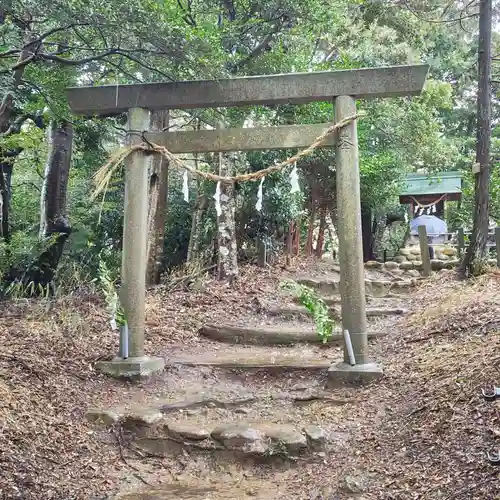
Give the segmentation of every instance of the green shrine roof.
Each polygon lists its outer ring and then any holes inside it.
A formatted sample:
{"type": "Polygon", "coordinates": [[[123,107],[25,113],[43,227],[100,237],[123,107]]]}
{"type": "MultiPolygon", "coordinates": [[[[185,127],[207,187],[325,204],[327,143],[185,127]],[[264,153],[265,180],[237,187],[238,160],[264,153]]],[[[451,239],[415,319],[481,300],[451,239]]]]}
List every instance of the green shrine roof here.
{"type": "Polygon", "coordinates": [[[399,196],[409,196],[433,194],[442,194],[461,193],[461,180],[462,174],[457,171],[449,171],[447,172],[442,172],[438,174],[430,176],[426,174],[409,174],[407,175],[405,184],[399,196]]]}

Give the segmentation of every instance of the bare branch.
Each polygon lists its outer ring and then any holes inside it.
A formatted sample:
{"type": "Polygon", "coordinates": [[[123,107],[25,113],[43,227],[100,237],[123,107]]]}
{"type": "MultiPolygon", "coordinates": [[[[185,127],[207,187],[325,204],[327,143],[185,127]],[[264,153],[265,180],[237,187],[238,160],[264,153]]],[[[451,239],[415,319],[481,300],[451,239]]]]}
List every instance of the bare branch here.
{"type": "Polygon", "coordinates": [[[27,42],[24,46],[19,49],[12,49],[4,52],[0,52],[0,58],[9,57],[13,56],[18,55],[24,50],[31,49],[35,52],[37,51],[34,48],[40,44],[48,37],[56,33],[70,29],[77,26],[88,26],[90,23],[73,23],[68,25],[55,28],[52,29],[27,42]]]}
{"type": "Polygon", "coordinates": [[[15,119],[13,122],[6,131],[0,134],[1,137],[7,137],[19,133],[23,124],[29,117],[29,115],[22,115],[15,119]]]}
{"type": "Polygon", "coordinates": [[[36,45],[44,41],[48,37],[58,32],[65,31],[77,26],[89,26],[89,23],[72,23],[67,25],[54,28],[44,33],[33,40],[26,44],[24,48],[27,48],[31,46],[36,45]]]}
{"type": "Polygon", "coordinates": [[[177,0],[177,4],[184,14],[183,18],[184,20],[189,26],[196,27],[196,22],[193,17],[191,11],[191,5],[189,1],[189,0],[188,1],[188,5],[186,9],[182,4],[181,0],[177,0]]]}
{"type": "Polygon", "coordinates": [[[130,60],[136,63],[145,69],[147,69],[156,73],[173,82],[177,81],[177,80],[169,75],[158,69],[154,67],[150,66],[142,61],[136,58],[130,54],[126,52],[125,53],[121,50],[120,49],[117,53],[130,60]]]}
{"type": "Polygon", "coordinates": [[[119,52],[115,49],[112,49],[105,52],[84,58],[80,59],[69,59],[58,56],[53,54],[49,54],[43,53],[37,54],[37,59],[54,61],[64,65],[73,66],[83,65],[92,62],[104,59],[109,56],[117,54],[119,52]]]}
{"type": "MultiPolygon", "coordinates": [[[[33,56],[38,60],[48,60],[69,66],[77,66],[100,60],[106,59],[114,55],[120,55],[134,62],[143,68],[154,72],[171,81],[176,81],[176,79],[165,73],[157,68],[151,66],[132,55],[134,51],[123,49],[113,48],[99,54],[79,59],[70,59],[58,56],[56,54],[40,53],[33,56]]],[[[166,55],[164,54],[158,53],[157,55],[166,55]]],[[[22,61],[27,64],[28,61],[22,61]]]]}
{"type": "Polygon", "coordinates": [[[20,61],[14,65],[8,70],[5,70],[9,72],[14,72],[22,69],[35,59],[37,53],[33,53],[28,56],[28,57],[24,58],[20,61]]]}
{"type": "Polygon", "coordinates": [[[428,19],[420,15],[420,13],[410,6],[408,0],[402,0],[402,5],[404,5],[408,11],[412,13],[416,17],[421,20],[425,22],[441,24],[442,23],[453,23],[458,22],[462,23],[464,19],[475,17],[478,17],[478,13],[474,13],[470,14],[466,13],[467,8],[470,7],[475,0],[472,0],[465,8],[464,12],[458,18],[450,19],[428,19]]]}
{"type": "Polygon", "coordinates": [[[21,52],[21,49],[12,49],[4,52],[0,52],[0,58],[16,56],[21,52]]]}
{"type": "Polygon", "coordinates": [[[247,57],[238,62],[233,65],[232,72],[235,73],[243,67],[247,65],[262,54],[269,46],[273,40],[276,34],[278,34],[284,23],[280,21],[275,24],[272,29],[252,51],[247,57]]]}
{"type": "Polygon", "coordinates": [[[34,182],[26,181],[22,181],[15,184],[16,189],[17,188],[24,187],[29,188],[33,188],[38,191],[40,192],[41,191],[40,187],[35,184],[34,182]]]}
{"type": "MultiPolygon", "coordinates": [[[[128,77],[133,82],[143,83],[143,81],[142,81],[134,75],[125,70],[121,65],[123,58],[123,56],[118,64],[117,64],[110,60],[106,61],[106,63],[110,65],[123,74],[123,75],[128,77]]],[[[116,70],[115,73],[116,75],[116,70]]],[[[101,77],[102,79],[102,74],[101,77]]]]}

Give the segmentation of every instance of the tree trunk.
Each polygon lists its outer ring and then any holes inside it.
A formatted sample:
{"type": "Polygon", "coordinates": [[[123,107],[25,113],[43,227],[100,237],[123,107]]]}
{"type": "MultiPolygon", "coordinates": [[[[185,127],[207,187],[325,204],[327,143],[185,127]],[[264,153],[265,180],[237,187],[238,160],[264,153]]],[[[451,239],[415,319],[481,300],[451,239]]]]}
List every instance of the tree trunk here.
{"type": "MultiPolygon", "coordinates": [[[[219,274],[219,279],[226,279],[231,283],[238,277],[239,273],[237,258],[237,244],[236,240],[234,184],[220,183],[220,206],[221,212],[218,218],[218,232],[219,264],[218,268],[219,274]]],[[[219,153],[219,175],[228,177],[232,176],[235,157],[235,153],[219,153]]]]}
{"type": "Polygon", "coordinates": [[[41,199],[40,237],[44,238],[56,232],[55,228],[60,222],[60,218],[67,218],[66,213],[67,191],[69,173],[71,161],[73,134],[73,128],[71,123],[67,121],[59,123],[52,121],[49,126],[48,136],[49,150],[47,162],[45,167],[44,180],[42,188],[41,199]]]}
{"type": "Polygon", "coordinates": [[[479,164],[479,172],[475,174],[475,202],[473,228],[470,243],[460,269],[461,273],[465,276],[481,273],[486,266],[487,256],[487,243],[489,224],[489,199],[490,165],[491,119],[491,48],[492,26],[492,0],[480,0],[479,34],[477,117],[476,163],[479,164]]]}
{"type": "Polygon", "coordinates": [[[1,161],[0,164],[0,237],[8,244],[11,238],[10,224],[9,219],[11,192],[11,183],[13,166],[11,161],[6,157],[6,161],[1,161]]]}
{"type": "MultiPolygon", "coordinates": [[[[209,204],[209,197],[201,193],[200,192],[200,178],[196,176],[197,197],[194,208],[187,256],[187,264],[190,264],[198,260],[200,256],[200,250],[202,241],[203,217],[206,210],[209,204]]],[[[198,153],[195,153],[194,158],[194,166],[197,171],[199,167],[199,162],[198,153]]],[[[195,128],[198,132],[201,128],[201,122],[198,118],[195,128]]]]}
{"type": "Polygon", "coordinates": [[[338,215],[336,207],[330,209],[330,216],[331,222],[335,231],[336,235],[338,235],[338,215]]]}
{"type": "Polygon", "coordinates": [[[306,245],[306,257],[310,257],[313,252],[313,243],[314,229],[316,218],[316,204],[314,199],[312,198],[310,208],[310,215],[308,229],[306,245]]]}
{"type": "Polygon", "coordinates": [[[203,195],[198,195],[195,205],[192,221],[192,223],[187,258],[187,263],[189,264],[196,261],[199,257],[202,238],[202,228],[203,216],[208,206],[209,200],[207,196],[202,194],[203,195]]]}
{"type": "Polygon", "coordinates": [[[375,257],[383,260],[385,248],[381,248],[385,231],[387,226],[386,225],[386,217],[379,217],[376,228],[374,232],[374,239],[373,252],[375,257]]]}
{"type": "Polygon", "coordinates": [[[292,243],[293,251],[293,255],[298,256],[300,255],[300,250],[301,228],[301,222],[300,218],[297,218],[294,222],[293,245],[292,243]]]}
{"type": "Polygon", "coordinates": [[[326,208],[322,208],[320,216],[320,221],[316,249],[316,257],[321,258],[323,254],[323,250],[325,237],[326,223],[326,208]]]}
{"type": "MultiPolygon", "coordinates": [[[[7,244],[10,240],[10,230],[9,217],[11,193],[11,182],[14,157],[19,154],[21,150],[9,152],[0,150],[0,235],[7,244]]],[[[31,57],[33,48],[28,45],[22,51],[16,63],[16,68],[12,73],[11,85],[7,88],[0,102],[0,134],[9,135],[13,131],[11,126],[14,107],[14,94],[21,83],[25,66],[21,63],[31,57]]],[[[25,38],[24,43],[28,42],[32,39],[32,35],[28,34],[25,38]]],[[[6,14],[7,6],[4,10],[0,10],[2,17],[6,14]]]]}
{"type": "Polygon", "coordinates": [[[292,257],[293,243],[293,229],[294,225],[293,221],[289,223],[287,236],[286,237],[286,251],[285,249],[286,257],[286,266],[290,265],[291,255],[292,257]]]}
{"type": "MultiPolygon", "coordinates": [[[[168,188],[168,162],[162,155],[153,155],[150,174],[149,193],[148,234],[147,264],[146,281],[148,285],[159,284],[162,268],[166,218],[167,212],[168,188]]],[[[151,131],[160,132],[168,127],[169,117],[169,111],[154,111],[151,113],[150,126],[151,131]]]]}
{"type": "Polygon", "coordinates": [[[35,35],[29,31],[27,26],[23,39],[23,49],[21,52],[16,64],[14,66],[16,69],[11,72],[11,84],[6,90],[0,102],[0,133],[5,133],[8,131],[14,109],[14,95],[18,89],[21,83],[26,65],[33,59],[35,46],[29,43],[35,39],[35,35]]]}
{"type": "Polygon", "coordinates": [[[24,285],[32,284],[45,286],[52,282],[64,249],[64,245],[71,231],[66,213],[67,191],[69,172],[71,164],[73,133],[72,123],[68,121],[57,122],[53,120],[50,124],[48,136],[49,150],[41,196],[40,239],[46,242],[45,248],[36,261],[29,266],[21,280],[24,285]]]}
{"type": "Polygon", "coordinates": [[[370,207],[364,206],[362,204],[362,227],[363,249],[363,253],[364,261],[372,260],[374,259],[373,252],[373,242],[374,238],[373,227],[373,222],[372,211],[370,207]]]}
{"type": "Polygon", "coordinates": [[[334,230],[336,242],[337,244],[336,250],[333,246],[333,236],[331,233],[332,247],[332,258],[337,261],[338,255],[338,213],[336,207],[336,202],[334,208],[330,208],[330,216],[331,224],[334,230]]]}

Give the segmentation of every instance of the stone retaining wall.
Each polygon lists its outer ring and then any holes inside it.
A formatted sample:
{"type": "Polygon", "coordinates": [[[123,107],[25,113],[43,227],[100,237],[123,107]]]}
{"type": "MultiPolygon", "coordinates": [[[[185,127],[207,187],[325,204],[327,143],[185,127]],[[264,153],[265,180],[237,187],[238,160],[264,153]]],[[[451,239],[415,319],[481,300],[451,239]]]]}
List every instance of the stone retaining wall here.
{"type": "MultiPolygon", "coordinates": [[[[420,248],[417,244],[417,246],[411,246],[404,248],[400,249],[394,260],[399,263],[421,261],[421,255],[420,248]]],[[[457,248],[445,245],[431,245],[434,250],[434,260],[444,261],[444,262],[457,259],[457,248]]]]}
{"type": "MultiPolygon", "coordinates": [[[[388,261],[384,263],[376,261],[369,261],[365,263],[365,267],[369,269],[378,269],[386,271],[395,276],[400,277],[419,277],[423,270],[420,249],[417,245],[412,247],[402,248],[393,261],[388,261]]],[[[431,270],[438,271],[445,269],[455,269],[461,261],[457,258],[457,250],[451,247],[447,247],[443,245],[434,245],[434,259],[431,259],[431,270]]],[[[496,259],[489,259],[488,263],[494,267],[497,263],[496,259]]]]}

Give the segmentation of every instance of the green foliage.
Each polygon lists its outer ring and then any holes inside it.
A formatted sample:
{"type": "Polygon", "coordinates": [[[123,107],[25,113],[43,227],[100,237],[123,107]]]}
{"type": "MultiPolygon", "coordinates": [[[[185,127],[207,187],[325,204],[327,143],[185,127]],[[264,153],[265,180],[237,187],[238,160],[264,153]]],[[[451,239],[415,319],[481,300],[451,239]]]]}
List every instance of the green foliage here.
{"type": "Polygon", "coordinates": [[[290,280],[282,283],[282,289],[293,292],[297,297],[299,301],[311,314],[313,318],[318,336],[319,336],[324,344],[332,337],[335,323],[331,317],[330,312],[328,307],[319,295],[315,291],[308,287],[290,280]]]}
{"type": "MultiPolygon", "coordinates": [[[[474,208],[474,176],[470,170],[463,172],[462,187],[462,199],[460,203],[448,203],[447,218],[450,227],[454,229],[461,227],[468,229],[472,229],[472,220],[474,208]]],[[[490,219],[500,225],[500,172],[497,164],[494,164],[490,174],[490,219]]]]}
{"type": "MultiPolygon", "coordinates": [[[[406,8],[406,3],[383,0],[341,0],[334,2],[296,0],[227,3],[142,0],[121,1],[73,0],[63,2],[25,0],[13,3],[12,12],[0,28],[0,53],[20,49],[30,34],[25,23],[12,21],[28,15],[33,35],[44,35],[35,60],[25,66],[17,84],[11,69],[20,55],[0,57],[0,99],[8,92],[14,97],[14,118],[25,114],[41,118],[36,125],[28,119],[18,133],[0,137],[0,152],[22,149],[14,164],[11,204],[12,241],[8,247],[0,241],[0,271],[28,262],[38,253],[37,240],[41,186],[47,151],[45,128],[50,119],[70,117],[64,88],[69,85],[93,85],[210,78],[271,73],[341,69],[427,62],[432,66],[423,94],[417,97],[358,102],[358,108],[368,114],[358,122],[362,202],[378,217],[398,202],[397,195],[406,172],[421,169],[432,172],[460,168],[465,172],[463,203],[449,211],[451,225],[470,225],[473,205],[473,185],[470,168],[474,155],[476,37],[464,37],[460,25],[422,22],[406,8]]],[[[67,210],[73,231],[67,242],[57,281],[71,287],[98,277],[103,259],[111,273],[119,273],[123,225],[123,183],[120,177],[110,186],[98,224],[99,206],[90,201],[91,178],[120,139],[125,122],[123,116],[104,120],[73,118],[75,134],[73,160],[69,181],[67,210]]],[[[318,150],[298,165],[302,193],[290,195],[289,171],[268,176],[264,184],[262,213],[255,212],[258,183],[244,183],[240,187],[236,217],[240,244],[264,237],[277,239],[291,221],[308,214],[304,207],[313,187],[319,185],[334,207],[336,186],[333,148],[318,150]]],[[[218,110],[196,110],[196,116],[213,126],[220,119],[233,126],[265,126],[292,123],[316,123],[333,121],[333,104],[323,102],[300,106],[285,105],[218,110]]],[[[189,204],[184,203],[178,178],[170,176],[164,269],[170,269],[182,263],[187,254],[195,195],[192,191],[189,204]]],[[[241,155],[239,171],[257,171],[291,155],[295,151],[262,151],[241,155]]],[[[211,202],[203,220],[202,248],[209,254],[216,231],[216,213],[211,202]]],[[[500,173],[493,167],[491,187],[492,217],[500,221],[500,173]]],[[[198,192],[212,198],[216,185],[200,180],[198,192]]],[[[498,137],[493,144],[492,158],[499,158],[498,137]]],[[[475,30],[475,19],[465,19],[465,26],[475,30]]],[[[448,15],[453,16],[458,7],[450,3],[448,15]]],[[[437,1],[430,0],[429,11],[438,6],[437,1]]],[[[498,122],[498,105],[494,99],[494,114],[498,122]]]]}
{"type": "Polygon", "coordinates": [[[107,310],[111,317],[111,324],[113,329],[127,324],[127,322],[123,308],[120,302],[118,294],[116,290],[116,278],[112,278],[111,273],[104,260],[99,260],[99,269],[98,278],[105,301],[107,310]]]}
{"type": "Polygon", "coordinates": [[[32,271],[36,269],[37,262],[41,254],[54,244],[59,234],[53,234],[51,237],[40,240],[33,235],[18,230],[13,236],[9,244],[0,240],[0,277],[10,277],[7,281],[2,280],[0,284],[0,296],[6,296],[14,298],[31,297],[36,296],[47,297],[55,291],[54,283],[50,283],[45,285],[31,281],[27,282],[24,272],[28,270],[32,271]]]}
{"type": "MultiPolygon", "coordinates": [[[[385,229],[383,234],[382,239],[378,246],[379,248],[387,251],[387,257],[390,259],[396,256],[397,252],[403,247],[404,243],[405,236],[410,226],[406,223],[402,223],[398,225],[393,224],[385,229]]],[[[380,251],[378,257],[382,258],[383,256],[380,251]]]]}
{"type": "Polygon", "coordinates": [[[22,232],[16,232],[8,245],[5,241],[0,241],[0,275],[4,276],[9,271],[11,267],[18,265],[27,265],[37,252],[35,248],[37,244],[37,239],[32,235],[22,232]]]}
{"type": "MultiPolygon", "coordinates": [[[[168,201],[168,209],[165,232],[164,257],[164,268],[169,270],[182,264],[186,260],[192,221],[192,212],[193,204],[185,202],[180,188],[175,186],[169,190],[168,201]]],[[[207,244],[210,234],[205,224],[205,231],[203,243],[207,244]]],[[[193,192],[189,198],[193,200],[193,192]]]]}
{"type": "MultiPolygon", "coordinates": [[[[291,167],[279,172],[267,176],[263,185],[263,192],[262,209],[260,213],[255,209],[259,182],[252,182],[241,184],[239,197],[241,202],[237,217],[240,228],[251,228],[250,234],[264,234],[273,235],[289,225],[294,220],[303,214],[305,180],[300,170],[298,169],[301,192],[294,193],[290,192],[291,187],[289,178],[291,167]]],[[[254,152],[247,154],[248,170],[252,172],[264,169],[290,156],[293,152],[287,151],[278,152],[274,151],[264,152],[254,152]]]]}
{"type": "Polygon", "coordinates": [[[4,295],[12,299],[20,299],[28,297],[39,297],[43,299],[47,299],[51,296],[53,292],[51,284],[44,285],[30,281],[29,283],[25,284],[21,282],[13,282],[8,285],[4,291],[4,295]]]}

